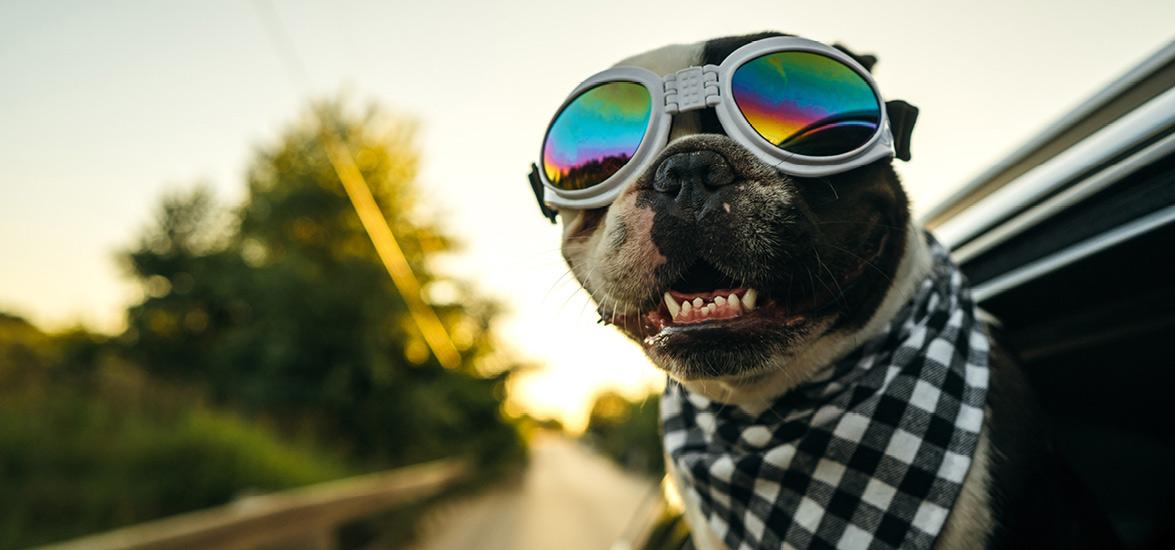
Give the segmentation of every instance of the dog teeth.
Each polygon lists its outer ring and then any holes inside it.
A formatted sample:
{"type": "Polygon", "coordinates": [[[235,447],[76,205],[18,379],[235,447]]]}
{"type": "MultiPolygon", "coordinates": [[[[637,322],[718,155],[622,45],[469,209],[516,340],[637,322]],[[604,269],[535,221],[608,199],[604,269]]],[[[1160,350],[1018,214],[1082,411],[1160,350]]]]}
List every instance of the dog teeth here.
{"type": "Polygon", "coordinates": [[[737,293],[732,292],[725,296],[719,295],[703,297],[699,296],[691,299],[683,299],[679,302],[669,291],[665,292],[662,297],[673,323],[694,323],[709,319],[730,319],[755,310],[757,299],[757,291],[748,288],[745,292],[737,293]]]}
{"type": "Polygon", "coordinates": [[[679,306],[675,299],[666,291],[663,296],[666,305],[669,311],[671,318],[676,318],[681,310],[681,306],[679,306]]]}
{"type": "Polygon", "coordinates": [[[753,311],[755,308],[757,296],[755,289],[751,288],[746,291],[742,299],[742,304],[744,308],[748,311],[753,311]]]}

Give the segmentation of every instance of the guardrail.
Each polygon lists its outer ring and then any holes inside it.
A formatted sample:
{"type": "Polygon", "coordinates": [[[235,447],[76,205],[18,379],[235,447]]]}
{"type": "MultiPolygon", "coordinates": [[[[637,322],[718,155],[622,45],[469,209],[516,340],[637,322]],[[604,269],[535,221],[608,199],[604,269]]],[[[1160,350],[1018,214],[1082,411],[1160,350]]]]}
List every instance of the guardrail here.
{"type": "Polygon", "coordinates": [[[43,547],[42,550],[141,550],[294,548],[303,549],[330,549],[334,547],[334,529],[344,523],[375,514],[394,505],[422,499],[439,493],[465,477],[469,470],[468,462],[458,460],[442,460],[384,472],[354,477],[271,494],[246,497],[222,506],[183,514],[43,547]]]}

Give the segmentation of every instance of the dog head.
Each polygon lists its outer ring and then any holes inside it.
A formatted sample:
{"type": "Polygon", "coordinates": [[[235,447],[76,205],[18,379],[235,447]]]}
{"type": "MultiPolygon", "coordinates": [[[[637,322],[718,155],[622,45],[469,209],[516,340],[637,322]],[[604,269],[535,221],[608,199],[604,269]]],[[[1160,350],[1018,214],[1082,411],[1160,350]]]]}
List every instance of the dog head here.
{"type": "MultiPolygon", "coordinates": [[[[810,376],[822,363],[853,346],[886,311],[888,302],[901,302],[910,289],[894,282],[908,278],[912,244],[907,198],[888,159],[828,177],[804,178],[783,174],[726,135],[712,108],[677,114],[672,121],[668,144],[608,207],[585,210],[559,209],[563,220],[562,252],[574,275],[598,304],[601,317],[641,344],[655,364],[676,379],[690,384],[721,383],[728,387],[751,389],[765,385],[777,392],[810,376]]],[[[735,49],[773,33],[717,39],[690,45],[672,45],[624,60],[619,65],[643,67],[661,75],[688,67],[719,63],[735,49]]],[[[871,57],[852,56],[868,69],[874,61],[871,57]]]]}

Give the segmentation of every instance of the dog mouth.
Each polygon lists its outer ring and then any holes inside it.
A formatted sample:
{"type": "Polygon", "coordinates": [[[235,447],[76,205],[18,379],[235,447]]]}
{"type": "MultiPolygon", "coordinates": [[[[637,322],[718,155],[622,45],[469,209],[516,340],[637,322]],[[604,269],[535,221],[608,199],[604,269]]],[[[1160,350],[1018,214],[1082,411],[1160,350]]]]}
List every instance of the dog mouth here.
{"type": "Polygon", "coordinates": [[[787,304],[764,295],[760,290],[745,284],[727,275],[707,261],[698,261],[681,275],[661,296],[661,303],[644,314],[646,322],[651,325],[656,334],[681,330],[702,330],[710,328],[729,328],[748,327],[756,323],[774,323],[795,326],[807,320],[807,308],[800,304],[787,304]]]}
{"type": "Polygon", "coordinates": [[[769,304],[767,300],[760,300],[760,291],[750,287],[727,275],[709,262],[699,260],[681,274],[678,279],[662,293],[660,304],[645,313],[646,320],[652,323],[658,331],[677,326],[706,325],[717,325],[724,322],[754,315],[757,310],[776,306],[773,302],[769,304]]]}
{"type": "Polygon", "coordinates": [[[600,308],[601,322],[613,324],[649,348],[675,347],[686,342],[709,342],[713,346],[753,346],[768,335],[776,340],[807,332],[812,324],[834,313],[838,304],[842,304],[846,289],[852,287],[884,249],[889,236],[883,235],[876,246],[862,255],[857,265],[845,270],[834,280],[819,286],[813,280],[806,285],[793,274],[768,289],[758,288],[730,276],[710,262],[700,259],[679,275],[675,281],[659,291],[659,299],[651,298],[646,308],[623,313],[600,308]]]}
{"type": "Polygon", "coordinates": [[[681,325],[696,324],[711,321],[718,321],[740,317],[745,313],[753,313],[758,306],[758,292],[753,288],[738,287],[691,293],[687,293],[670,289],[663,294],[663,309],[659,308],[653,312],[661,315],[665,325],[681,325]],[[664,315],[668,314],[667,320],[664,315]]]}
{"type": "Polygon", "coordinates": [[[760,290],[747,285],[727,275],[708,262],[699,260],[663,291],[659,302],[639,314],[603,314],[604,321],[615,325],[651,345],[656,338],[678,332],[751,329],[758,325],[772,324],[793,327],[806,322],[812,309],[805,304],[783,302],[764,295],[760,290]]]}

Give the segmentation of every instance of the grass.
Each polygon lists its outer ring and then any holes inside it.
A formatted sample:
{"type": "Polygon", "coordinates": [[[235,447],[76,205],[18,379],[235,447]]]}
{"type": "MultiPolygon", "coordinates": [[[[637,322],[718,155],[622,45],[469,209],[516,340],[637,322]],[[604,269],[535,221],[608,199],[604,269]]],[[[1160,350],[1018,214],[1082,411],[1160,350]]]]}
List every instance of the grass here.
{"type": "Polygon", "coordinates": [[[329,455],[289,442],[230,413],[191,403],[179,395],[149,384],[106,386],[94,389],[60,383],[42,384],[24,382],[20,387],[5,386],[0,395],[0,548],[20,547],[55,541],[228,502],[243,492],[265,492],[339,478],[355,473],[329,455]]]}

